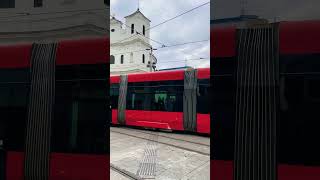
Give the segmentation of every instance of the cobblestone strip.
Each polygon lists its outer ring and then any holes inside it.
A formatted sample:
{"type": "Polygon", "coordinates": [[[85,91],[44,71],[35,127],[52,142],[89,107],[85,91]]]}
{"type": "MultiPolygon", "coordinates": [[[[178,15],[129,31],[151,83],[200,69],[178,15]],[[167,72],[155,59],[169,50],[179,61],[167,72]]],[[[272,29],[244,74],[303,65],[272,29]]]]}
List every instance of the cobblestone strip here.
{"type": "Polygon", "coordinates": [[[142,178],[145,179],[155,179],[156,175],[156,162],[157,158],[158,134],[153,134],[149,136],[149,139],[151,140],[148,141],[144,150],[144,154],[141,161],[139,165],[139,169],[137,171],[137,175],[142,178]]]}

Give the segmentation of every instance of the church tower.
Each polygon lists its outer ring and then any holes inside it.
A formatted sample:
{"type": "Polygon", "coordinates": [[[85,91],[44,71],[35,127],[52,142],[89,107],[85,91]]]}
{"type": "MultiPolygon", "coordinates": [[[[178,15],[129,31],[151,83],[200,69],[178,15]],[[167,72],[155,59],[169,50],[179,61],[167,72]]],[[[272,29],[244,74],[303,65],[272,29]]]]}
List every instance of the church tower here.
{"type": "Polygon", "coordinates": [[[124,23],[117,19],[113,15],[110,21],[110,71],[112,75],[133,73],[142,72],[147,72],[154,71],[154,69],[150,68],[150,64],[153,64],[157,62],[156,57],[152,54],[150,54],[150,50],[146,50],[151,48],[150,39],[150,25],[151,21],[141,12],[139,8],[131,14],[124,17],[125,21],[124,23]]]}
{"type": "Polygon", "coordinates": [[[148,37],[143,39],[148,43],[150,43],[148,38],[150,37],[150,32],[149,30],[151,21],[146,17],[142,13],[138,8],[137,11],[136,11],[130,15],[126,16],[125,19],[126,19],[126,23],[129,27],[127,33],[131,35],[138,32],[139,33],[143,36],[141,37],[148,37]]]}

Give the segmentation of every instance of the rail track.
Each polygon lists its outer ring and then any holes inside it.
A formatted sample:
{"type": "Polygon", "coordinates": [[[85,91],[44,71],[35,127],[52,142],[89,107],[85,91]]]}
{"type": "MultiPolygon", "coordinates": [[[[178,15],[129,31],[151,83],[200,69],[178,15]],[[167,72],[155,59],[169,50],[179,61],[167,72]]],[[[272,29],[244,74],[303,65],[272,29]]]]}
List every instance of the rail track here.
{"type": "MultiPolygon", "coordinates": [[[[117,127],[111,127],[110,132],[124,135],[136,138],[143,139],[148,141],[152,141],[165,145],[192,152],[208,156],[210,156],[210,145],[205,143],[193,141],[185,139],[173,137],[171,137],[167,135],[163,135],[158,132],[154,132],[142,130],[140,130],[124,127],[119,128],[117,127]],[[152,138],[149,138],[153,135],[158,137],[156,141],[152,138]],[[149,137],[145,136],[149,134],[149,137]]],[[[198,137],[201,138],[207,138],[205,137],[198,137]]]]}
{"type": "Polygon", "coordinates": [[[138,176],[126,170],[116,166],[114,164],[110,163],[110,170],[112,170],[116,172],[126,178],[132,180],[141,180],[143,179],[138,176]]]}
{"type": "MultiPolygon", "coordinates": [[[[124,129],[137,132],[150,135],[157,135],[158,137],[162,137],[175,140],[191,143],[192,143],[205,146],[210,147],[210,145],[208,144],[194,141],[182,139],[177,138],[164,135],[160,134],[161,133],[165,133],[165,131],[153,130],[143,129],[139,128],[135,128],[121,127],[121,129],[124,129]]],[[[172,133],[171,131],[170,133],[172,133]]],[[[182,135],[181,133],[180,135],[182,135]]]]}

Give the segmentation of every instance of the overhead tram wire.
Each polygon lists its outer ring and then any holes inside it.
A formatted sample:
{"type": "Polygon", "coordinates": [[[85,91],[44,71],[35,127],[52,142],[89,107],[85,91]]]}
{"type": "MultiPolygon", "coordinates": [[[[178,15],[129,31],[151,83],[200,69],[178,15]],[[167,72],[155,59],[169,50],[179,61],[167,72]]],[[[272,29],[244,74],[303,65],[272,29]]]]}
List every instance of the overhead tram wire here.
{"type": "MultiPolygon", "coordinates": [[[[155,49],[159,50],[160,49],[173,47],[180,46],[184,45],[197,43],[209,41],[211,39],[206,39],[208,40],[204,40],[196,41],[188,42],[177,44],[170,45],[166,46],[163,46],[155,48],[155,49]]],[[[139,49],[141,50],[131,51],[130,51],[122,53],[115,54],[115,55],[124,54],[136,52],[142,51],[146,51],[146,49],[139,49]]]]}
{"type": "MultiPolygon", "coordinates": [[[[210,0],[209,2],[207,2],[191,9],[180,14],[174,17],[164,21],[160,23],[145,30],[145,32],[149,31],[149,30],[159,26],[166,23],[179,17],[188,13],[192,12],[192,11],[197,9],[208,4],[210,4],[210,0]]],[[[117,42],[115,43],[118,43],[124,41],[133,37],[137,35],[136,32],[135,34],[131,36],[117,42]]],[[[109,15],[112,17],[114,16],[109,15]]],[[[126,23],[125,25],[127,26],[126,23]]]]}
{"type": "MultiPolygon", "coordinates": [[[[198,58],[202,59],[202,56],[196,55],[196,51],[193,51],[189,53],[188,48],[184,48],[186,49],[180,49],[182,53],[187,54],[188,54],[189,58],[198,58]]],[[[204,44],[204,46],[202,44],[202,48],[206,48],[205,47],[207,44],[204,44]]],[[[185,61],[185,62],[186,67],[188,62],[186,61],[185,61]]],[[[176,45],[175,47],[177,47],[176,45]]]]}
{"type": "Polygon", "coordinates": [[[175,19],[190,12],[192,12],[192,11],[197,9],[208,4],[210,4],[210,0],[209,2],[207,2],[191,9],[180,14],[174,17],[164,21],[160,23],[145,30],[145,31],[149,31],[149,30],[159,26],[170,21],[175,19]]]}
{"type": "MultiPolygon", "coordinates": [[[[171,61],[160,62],[156,64],[163,64],[171,62],[183,62],[187,60],[188,61],[192,61],[207,60],[211,58],[208,57],[204,58],[190,59],[173,60],[171,61]]],[[[132,67],[136,67],[147,68],[145,65],[147,64],[132,64],[131,63],[132,67]]]]}
{"type": "MultiPolygon", "coordinates": [[[[184,45],[189,44],[191,44],[203,42],[210,41],[210,39],[206,40],[204,40],[189,42],[177,44],[172,45],[164,47],[160,47],[159,50],[165,48],[175,47],[184,45]]],[[[172,61],[160,62],[156,64],[162,64],[168,62],[177,62],[184,61],[187,65],[187,62],[191,60],[191,61],[194,60],[200,60],[211,59],[209,58],[204,58],[197,56],[196,56],[197,58],[192,59],[176,60],[172,61]]],[[[195,55],[190,55],[193,56],[195,55]]]]}
{"type": "Polygon", "coordinates": [[[183,43],[170,45],[163,47],[158,47],[158,49],[160,49],[172,47],[180,46],[190,44],[198,43],[203,42],[210,41],[210,39],[205,40],[195,41],[183,43]]]}
{"type": "Polygon", "coordinates": [[[207,57],[205,58],[201,58],[187,59],[175,60],[169,61],[159,62],[156,64],[162,64],[170,62],[180,62],[189,61],[204,60],[208,60],[211,58],[207,57]]]}

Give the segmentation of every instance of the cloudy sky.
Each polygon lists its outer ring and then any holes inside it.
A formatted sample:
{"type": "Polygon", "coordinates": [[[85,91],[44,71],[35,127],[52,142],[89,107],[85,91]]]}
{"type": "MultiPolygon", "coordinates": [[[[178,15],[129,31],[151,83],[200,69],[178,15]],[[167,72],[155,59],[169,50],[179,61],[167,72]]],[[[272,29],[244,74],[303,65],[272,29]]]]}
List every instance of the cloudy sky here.
{"type": "MultiPolygon", "coordinates": [[[[157,27],[151,29],[151,38],[168,46],[181,43],[205,40],[210,40],[210,3],[193,11],[157,27]]],[[[158,60],[157,68],[159,69],[186,66],[184,65],[195,67],[210,67],[210,60],[208,59],[210,56],[210,41],[197,43],[167,48],[162,48],[154,52],[154,53],[158,60]],[[198,60],[203,57],[205,59],[198,60]]],[[[151,27],[182,13],[209,1],[210,0],[140,0],[140,11],[151,20],[151,27]]],[[[124,22],[124,17],[132,13],[137,10],[138,0],[111,0],[110,15],[115,14],[116,18],[124,22]]],[[[153,47],[156,48],[162,46],[151,41],[153,47]]]]}
{"type": "Polygon", "coordinates": [[[280,21],[303,20],[320,19],[320,0],[212,0],[212,19],[218,19],[238,16],[240,15],[241,7],[245,10],[245,14],[256,15],[271,21],[275,20],[280,21]]]}

